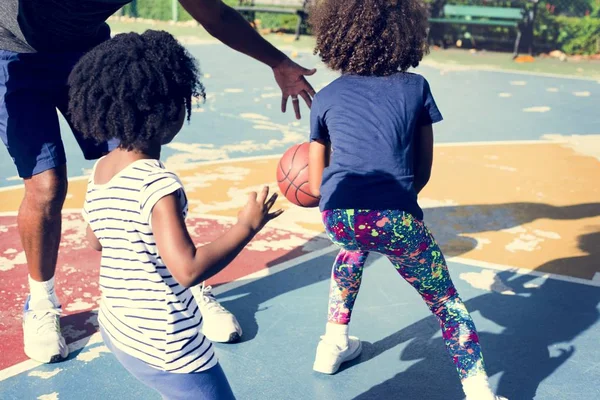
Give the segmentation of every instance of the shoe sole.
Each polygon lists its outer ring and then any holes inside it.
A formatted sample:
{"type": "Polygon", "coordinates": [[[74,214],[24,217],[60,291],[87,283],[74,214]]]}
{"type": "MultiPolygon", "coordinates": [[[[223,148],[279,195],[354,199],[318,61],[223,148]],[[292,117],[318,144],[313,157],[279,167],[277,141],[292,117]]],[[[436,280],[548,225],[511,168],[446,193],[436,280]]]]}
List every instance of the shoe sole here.
{"type": "Polygon", "coordinates": [[[235,332],[231,334],[228,341],[225,343],[233,343],[237,342],[241,339],[241,335],[236,332],[235,332]]]}
{"type": "Polygon", "coordinates": [[[342,363],[351,361],[357,358],[361,354],[362,348],[362,342],[359,340],[359,344],[356,350],[352,353],[345,359],[331,366],[323,368],[323,367],[316,364],[313,365],[313,370],[325,374],[330,374],[328,375],[334,374],[338,371],[342,363]]]}
{"type": "Polygon", "coordinates": [[[43,359],[36,357],[32,357],[25,349],[24,351],[28,358],[35,361],[46,364],[58,363],[68,358],[68,352],[67,355],[63,357],[61,354],[57,354],[53,355],[48,359],[43,359]]]}
{"type": "Polygon", "coordinates": [[[237,342],[241,339],[241,335],[237,332],[234,332],[229,335],[229,337],[224,340],[220,338],[218,338],[222,340],[218,340],[214,338],[208,337],[210,336],[205,335],[207,338],[213,342],[218,343],[233,343],[237,342]]]}
{"type": "Polygon", "coordinates": [[[27,349],[27,347],[24,347],[24,352],[27,357],[35,361],[46,364],[58,363],[68,358],[70,351],[63,338],[61,342],[63,345],[66,352],[64,356],[59,353],[43,359],[39,357],[33,357],[27,349]]]}

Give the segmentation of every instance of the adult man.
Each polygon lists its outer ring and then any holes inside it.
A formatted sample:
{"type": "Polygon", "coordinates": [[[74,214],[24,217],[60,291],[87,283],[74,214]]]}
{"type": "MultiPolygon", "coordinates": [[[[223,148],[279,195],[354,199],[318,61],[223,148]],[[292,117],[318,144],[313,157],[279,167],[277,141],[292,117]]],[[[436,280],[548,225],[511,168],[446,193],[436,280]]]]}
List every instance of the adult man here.
{"type": "MultiPolygon", "coordinates": [[[[0,135],[10,154],[24,183],[25,193],[18,215],[18,227],[28,264],[30,295],[25,305],[23,326],[24,330],[25,353],[32,359],[42,362],[58,361],[68,355],[68,349],[61,334],[59,325],[60,305],[54,290],[54,279],[61,229],[61,211],[67,192],[66,158],[61,139],[56,108],[69,120],[67,109],[68,99],[66,82],[70,71],[82,54],[111,36],[106,19],[132,0],[1,0],[0,6],[0,135]]],[[[282,91],[282,112],[286,109],[287,100],[291,95],[296,117],[300,118],[298,96],[302,97],[309,107],[314,91],[303,75],[312,75],[315,71],[302,68],[258,35],[238,13],[218,0],[179,0],[183,6],[208,32],[228,46],[258,60],[272,68],[276,80],[282,91]]],[[[196,292],[205,321],[205,335],[218,341],[235,340],[242,333],[235,318],[217,303],[207,287],[196,292]]],[[[86,159],[95,159],[114,148],[118,143],[96,144],[74,133],[86,159]]]]}

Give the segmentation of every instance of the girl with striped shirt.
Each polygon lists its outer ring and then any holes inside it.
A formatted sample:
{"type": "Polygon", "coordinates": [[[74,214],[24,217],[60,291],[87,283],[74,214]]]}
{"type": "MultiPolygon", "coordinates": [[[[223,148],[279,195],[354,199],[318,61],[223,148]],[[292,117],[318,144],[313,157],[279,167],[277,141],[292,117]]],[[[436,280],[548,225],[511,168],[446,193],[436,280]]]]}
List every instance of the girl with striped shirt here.
{"type": "Polygon", "coordinates": [[[186,117],[190,118],[192,97],[205,97],[195,61],[171,35],[165,32],[148,31],[141,35],[135,33],[121,34],[97,47],[82,58],[70,76],[70,112],[74,125],[90,140],[105,141],[116,137],[121,145],[97,162],[90,177],[83,213],[87,225],[87,238],[93,248],[102,252],[100,274],[102,300],[99,315],[100,330],[106,344],[125,368],[145,384],[155,389],[166,399],[234,399],[233,393],[214,353],[213,344],[201,334],[202,316],[190,288],[211,277],[227,266],[265,224],[280,214],[281,210],[270,212],[277,195],[269,197],[267,186],[260,194],[252,193],[233,228],[211,243],[196,249],[185,226],[187,200],[181,181],[159,161],[161,146],[171,141],[180,130],[186,117]]]}

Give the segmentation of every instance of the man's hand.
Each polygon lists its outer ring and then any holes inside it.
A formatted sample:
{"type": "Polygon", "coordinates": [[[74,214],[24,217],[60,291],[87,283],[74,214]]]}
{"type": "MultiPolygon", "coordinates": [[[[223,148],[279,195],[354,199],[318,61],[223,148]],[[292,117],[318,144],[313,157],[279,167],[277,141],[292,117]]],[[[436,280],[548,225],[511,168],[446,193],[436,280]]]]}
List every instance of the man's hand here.
{"type": "Polygon", "coordinates": [[[314,90],[304,77],[312,75],[317,71],[315,69],[309,70],[302,67],[292,61],[280,51],[262,37],[250,25],[237,11],[223,3],[222,0],[178,0],[197,22],[198,21],[213,36],[232,48],[258,60],[272,68],[277,82],[282,91],[282,112],[286,111],[288,98],[292,97],[296,118],[300,119],[299,96],[303,98],[310,108],[312,99],[315,94],[314,90]]]}
{"type": "Polygon", "coordinates": [[[288,99],[291,96],[294,110],[297,119],[301,118],[298,96],[302,97],[310,109],[312,102],[312,97],[316,94],[313,88],[304,77],[313,75],[317,69],[310,70],[302,67],[286,57],[283,61],[274,67],[273,70],[276,82],[280,86],[282,93],[282,99],[281,108],[282,112],[286,112],[288,99]]]}

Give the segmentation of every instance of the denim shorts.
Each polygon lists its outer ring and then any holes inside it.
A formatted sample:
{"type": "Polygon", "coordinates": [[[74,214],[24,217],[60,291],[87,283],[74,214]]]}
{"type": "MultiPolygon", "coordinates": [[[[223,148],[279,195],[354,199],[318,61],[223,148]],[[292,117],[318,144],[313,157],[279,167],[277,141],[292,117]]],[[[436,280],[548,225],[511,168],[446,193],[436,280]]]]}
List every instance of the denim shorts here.
{"type": "MultiPolygon", "coordinates": [[[[66,164],[65,152],[61,138],[57,109],[68,119],[68,91],[67,82],[69,74],[83,53],[16,53],[0,49],[0,136],[15,164],[20,177],[27,178],[53,168],[66,164]]],[[[85,139],[71,126],[75,137],[86,159],[96,159],[118,146],[117,140],[99,144],[92,139],[85,139]]]]}

